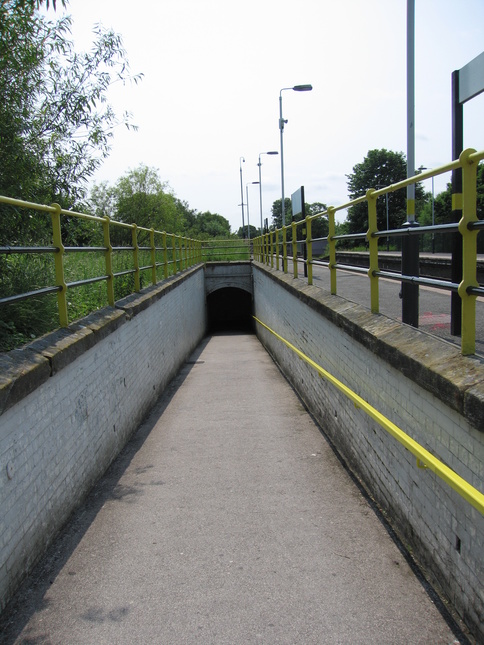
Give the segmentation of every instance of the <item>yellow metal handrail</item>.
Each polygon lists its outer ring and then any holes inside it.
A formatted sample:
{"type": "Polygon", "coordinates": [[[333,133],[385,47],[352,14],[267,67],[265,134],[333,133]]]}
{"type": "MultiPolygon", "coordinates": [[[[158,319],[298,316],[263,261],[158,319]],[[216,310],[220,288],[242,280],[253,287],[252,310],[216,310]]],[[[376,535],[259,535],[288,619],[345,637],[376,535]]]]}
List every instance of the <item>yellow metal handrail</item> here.
{"type": "MultiPolygon", "coordinates": [[[[114,278],[131,272],[134,277],[135,291],[140,291],[141,287],[140,273],[150,269],[152,285],[157,283],[156,268],[162,267],[165,280],[170,273],[175,274],[184,267],[187,268],[202,261],[201,241],[179,236],[177,241],[176,236],[171,236],[172,244],[168,247],[166,232],[113,220],[106,216],[102,217],[63,209],[57,204],[47,205],[6,197],[0,195],[0,203],[16,207],[50,213],[52,221],[53,248],[41,248],[42,252],[50,252],[54,254],[55,274],[55,287],[39,289],[25,294],[17,294],[1,299],[5,302],[47,294],[53,289],[57,292],[59,320],[61,328],[68,325],[68,313],[67,292],[69,288],[104,280],[107,285],[107,303],[114,306],[114,278]],[[104,247],[90,250],[104,251],[105,261],[105,275],[92,278],[73,283],[66,283],[64,258],[67,251],[80,251],[83,247],[65,247],[63,243],[61,221],[62,215],[77,218],[101,224],[104,247]],[[133,268],[116,274],[113,270],[113,254],[117,251],[132,251],[133,268]],[[111,232],[113,227],[130,229],[132,247],[113,247],[111,243],[111,232]],[[150,252],[150,263],[145,266],[140,266],[140,251],[150,252]],[[149,237],[149,246],[139,246],[139,232],[147,233],[149,237]],[[157,251],[162,253],[163,261],[157,261],[157,251]],[[156,240],[161,240],[160,246],[156,245],[156,240]]],[[[36,253],[36,247],[22,248],[22,252],[36,253]]],[[[12,246],[7,248],[9,254],[15,253],[16,247],[12,246]]]]}
{"type": "Polygon", "coordinates": [[[355,407],[362,410],[398,441],[417,458],[417,467],[426,468],[432,471],[475,508],[484,516],[484,495],[442,462],[362,398],[280,335],[254,316],[255,321],[263,327],[299,356],[304,361],[317,371],[320,377],[324,378],[332,384],[354,403],[355,407]]]}
{"type": "Polygon", "coordinates": [[[209,261],[250,260],[250,254],[251,240],[239,238],[227,239],[216,239],[203,240],[200,242],[201,246],[201,257],[204,262],[209,261]]]}
{"type": "MultiPolygon", "coordinates": [[[[313,239],[311,233],[311,222],[319,218],[327,216],[329,228],[328,237],[324,238],[328,243],[329,261],[321,264],[330,270],[330,294],[337,295],[337,283],[336,274],[338,266],[336,259],[336,244],[339,240],[360,239],[366,240],[369,245],[369,269],[367,273],[370,280],[370,308],[373,313],[379,313],[379,303],[378,282],[379,278],[378,245],[379,234],[376,218],[376,199],[380,196],[403,189],[412,184],[461,168],[463,176],[463,195],[453,195],[453,202],[462,209],[462,216],[457,229],[463,239],[463,265],[462,280],[457,290],[462,301],[462,327],[461,350],[463,355],[475,354],[475,316],[477,294],[472,290],[480,286],[477,281],[477,239],[478,229],[472,226],[477,222],[476,207],[476,176],[478,163],[484,159],[484,151],[477,152],[471,148],[461,152],[459,159],[385,187],[377,189],[369,188],[365,195],[335,207],[330,205],[326,210],[284,227],[264,234],[254,239],[254,258],[272,267],[274,266],[274,254],[278,265],[280,251],[278,242],[274,247],[272,241],[282,229],[282,244],[283,270],[287,274],[287,251],[286,232],[291,226],[292,234],[292,257],[295,277],[297,277],[297,249],[296,235],[297,227],[301,226],[306,228],[305,240],[307,251],[306,265],[308,284],[313,283],[312,265],[316,264],[313,260],[313,239]],[[364,202],[368,204],[368,230],[362,233],[347,235],[335,235],[336,226],[335,217],[336,213],[364,202]]],[[[411,230],[412,234],[420,235],[435,230],[442,230],[442,227],[426,227],[422,230],[417,227],[411,230]]],[[[385,231],[385,236],[390,237],[402,235],[401,228],[391,231],[385,231]]],[[[455,289],[456,285],[442,281],[442,288],[455,289]]],[[[417,277],[413,282],[417,284],[425,282],[417,277]]]]}

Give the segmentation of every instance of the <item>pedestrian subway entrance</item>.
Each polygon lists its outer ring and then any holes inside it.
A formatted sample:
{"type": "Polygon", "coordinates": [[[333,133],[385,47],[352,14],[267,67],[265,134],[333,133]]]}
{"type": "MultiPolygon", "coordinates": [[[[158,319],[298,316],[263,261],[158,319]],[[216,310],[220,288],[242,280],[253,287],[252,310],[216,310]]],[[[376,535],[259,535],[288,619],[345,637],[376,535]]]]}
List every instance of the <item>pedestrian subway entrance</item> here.
{"type": "Polygon", "coordinates": [[[243,289],[231,287],[224,287],[211,292],[207,297],[207,310],[208,332],[211,333],[225,331],[234,331],[255,332],[253,317],[253,306],[252,295],[243,289]]]}
{"type": "Polygon", "coordinates": [[[227,331],[255,332],[253,301],[252,267],[250,262],[243,261],[239,262],[213,262],[205,264],[205,283],[207,322],[207,329],[208,333],[227,331]]]}

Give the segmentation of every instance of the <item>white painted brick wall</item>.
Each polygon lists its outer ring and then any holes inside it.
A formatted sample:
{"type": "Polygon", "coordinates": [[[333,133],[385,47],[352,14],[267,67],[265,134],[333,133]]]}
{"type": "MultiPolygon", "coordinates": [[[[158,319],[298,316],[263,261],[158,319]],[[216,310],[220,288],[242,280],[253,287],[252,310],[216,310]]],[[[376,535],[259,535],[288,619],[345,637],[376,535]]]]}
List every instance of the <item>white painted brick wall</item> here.
{"type": "MultiPolygon", "coordinates": [[[[484,601],[483,592],[484,517],[429,470],[417,469],[415,458],[377,424],[307,365],[270,333],[258,326],[257,332],[262,341],[343,457],[387,514],[396,523],[405,542],[410,545],[459,613],[478,630],[482,630],[484,601]],[[457,536],[462,541],[460,554],[455,548],[457,536]]],[[[255,314],[258,318],[353,390],[471,484],[483,492],[484,434],[473,427],[460,414],[387,363],[308,305],[267,271],[253,267],[255,314]]],[[[291,286],[302,288],[305,283],[296,279],[291,286]]]]}
{"type": "Polygon", "coordinates": [[[20,580],[39,556],[93,483],[101,476],[187,357],[202,339],[206,328],[205,309],[204,274],[202,269],[194,272],[150,306],[136,315],[52,377],[0,417],[0,608],[4,606],[20,580]]]}

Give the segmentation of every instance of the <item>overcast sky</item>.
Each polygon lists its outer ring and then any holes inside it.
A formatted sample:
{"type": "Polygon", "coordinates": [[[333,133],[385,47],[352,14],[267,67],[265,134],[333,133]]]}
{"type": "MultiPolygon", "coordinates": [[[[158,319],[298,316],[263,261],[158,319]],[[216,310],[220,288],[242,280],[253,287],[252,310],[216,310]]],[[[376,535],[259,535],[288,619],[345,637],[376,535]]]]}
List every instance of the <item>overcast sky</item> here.
{"type": "MultiPolygon", "coordinates": [[[[133,73],[145,74],[140,85],[113,88],[109,99],[117,111],[130,110],[139,132],[117,131],[111,155],[94,178],[114,183],[121,175],[143,163],[158,169],[161,180],[168,182],[177,196],[196,210],[216,212],[227,218],[235,231],[241,224],[240,156],[242,158],[244,203],[247,183],[258,180],[258,153],[279,149],[279,90],[299,84],[313,84],[312,93],[283,92],[283,117],[288,120],[284,135],[285,197],[304,184],[306,201],[337,206],[347,201],[347,176],[371,149],[385,148],[406,153],[406,0],[244,0],[70,0],[67,11],[74,19],[73,32],[78,50],[87,48],[92,39],[91,29],[96,22],[121,33],[133,73]]],[[[416,166],[435,167],[451,161],[451,74],[484,51],[484,0],[415,0],[415,54],[416,64],[415,96],[416,166]]],[[[484,150],[484,93],[464,105],[464,146],[484,150]]],[[[280,156],[262,156],[263,217],[269,217],[273,201],[281,197],[280,156]]],[[[260,226],[259,186],[249,186],[249,223],[260,226]]],[[[445,188],[449,175],[435,181],[435,193],[445,188]]]]}

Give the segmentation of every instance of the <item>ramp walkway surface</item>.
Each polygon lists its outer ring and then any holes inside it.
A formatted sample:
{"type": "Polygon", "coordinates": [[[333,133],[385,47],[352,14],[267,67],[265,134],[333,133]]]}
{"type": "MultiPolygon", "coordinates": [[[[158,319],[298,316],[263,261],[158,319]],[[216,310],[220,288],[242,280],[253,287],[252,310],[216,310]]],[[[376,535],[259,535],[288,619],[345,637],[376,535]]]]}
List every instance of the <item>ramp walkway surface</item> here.
{"type": "Polygon", "coordinates": [[[260,644],[448,644],[461,642],[458,629],[416,575],[368,501],[343,466],[309,414],[254,334],[219,334],[206,339],[194,353],[121,454],[56,541],[2,618],[1,643],[50,644],[260,644]]]}

